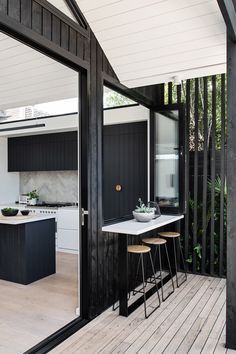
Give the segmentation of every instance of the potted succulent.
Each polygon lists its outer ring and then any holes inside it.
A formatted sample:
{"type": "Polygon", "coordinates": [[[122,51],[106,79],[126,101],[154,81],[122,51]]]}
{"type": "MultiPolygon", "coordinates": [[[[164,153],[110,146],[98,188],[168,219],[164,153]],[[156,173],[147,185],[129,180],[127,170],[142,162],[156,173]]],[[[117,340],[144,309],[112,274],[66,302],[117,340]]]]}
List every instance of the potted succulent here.
{"type": "Polygon", "coordinates": [[[39,196],[37,192],[37,190],[34,190],[32,191],[27,194],[29,202],[29,205],[36,205],[38,200],[39,196]]]}
{"type": "Polygon", "coordinates": [[[154,209],[149,207],[144,204],[141,198],[138,199],[139,205],[137,205],[135,210],[133,211],[133,215],[136,220],[140,222],[147,222],[153,219],[155,215],[155,213],[154,209]]]}

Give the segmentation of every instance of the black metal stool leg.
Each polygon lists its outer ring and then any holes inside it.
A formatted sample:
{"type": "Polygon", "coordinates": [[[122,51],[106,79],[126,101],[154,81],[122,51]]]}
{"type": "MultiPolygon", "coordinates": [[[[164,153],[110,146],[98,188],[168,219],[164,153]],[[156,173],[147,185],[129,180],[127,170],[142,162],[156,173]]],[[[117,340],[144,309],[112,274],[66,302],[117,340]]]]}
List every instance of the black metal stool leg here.
{"type": "Polygon", "coordinates": [[[176,281],[177,287],[179,287],[178,276],[178,268],[177,264],[176,249],[175,238],[173,238],[173,242],[174,256],[175,267],[176,275],[176,281]]]}
{"type": "Polygon", "coordinates": [[[171,279],[173,290],[165,297],[164,301],[172,294],[173,294],[175,289],[174,284],[172,272],[170,263],[169,256],[166,244],[164,245],[165,247],[165,251],[168,265],[169,271],[170,277],[171,275],[171,279]]]}
{"type": "Polygon", "coordinates": [[[143,292],[144,302],[144,306],[145,318],[147,318],[146,302],[146,298],[145,285],[145,280],[144,267],[143,254],[141,254],[141,267],[142,271],[143,285],[143,292]]]}
{"type": "Polygon", "coordinates": [[[135,278],[134,283],[133,290],[133,294],[134,296],[137,292],[136,293],[135,288],[137,283],[139,272],[141,260],[141,255],[140,253],[139,257],[137,269],[135,278]]]}
{"type": "Polygon", "coordinates": [[[162,265],[161,250],[160,245],[158,245],[159,259],[160,274],[161,288],[162,297],[162,301],[164,301],[164,292],[163,288],[164,284],[163,285],[162,270],[162,265]]]}
{"type": "Polygon", "coordinates": [[[185,274],[184,279],[179,285],[179,286],[182,285],[186,280],[187,282],[187,274],[185,260],[184,260],[181,244],[180,239],[178,236],[178,240],[180,252],[181,259],[183,264],[184,272],[185,274]]]}
{"type": "Polygon", "coordinates": [[[150,314],[156,310],[156,308],[160,307],[161,303],[161,299],[160,298],[158,286],[156,280],[155,274],[155,270],[152,257],[151,253],[149,253],[150,260],[152,269],[154,276],[156,289],[159,302],[159,306],[154,309],[150,314]]]}

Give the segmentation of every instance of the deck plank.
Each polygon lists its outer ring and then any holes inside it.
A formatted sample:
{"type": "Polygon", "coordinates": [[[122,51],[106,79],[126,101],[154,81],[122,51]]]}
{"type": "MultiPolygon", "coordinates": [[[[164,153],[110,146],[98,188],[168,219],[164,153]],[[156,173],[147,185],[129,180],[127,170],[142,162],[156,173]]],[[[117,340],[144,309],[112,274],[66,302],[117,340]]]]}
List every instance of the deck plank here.
{"type": "Polygon", "coordinates": [[[165,347],[165,341],[174,336],[175,327],[172,333],[173,323],[177,323],[177,326],[179,321],[182,324],[187,315],[191,312],[200,300],[204,294],[206,290],[210,285],[212,281],[212,278],[206,278],[200,280],[201,284],[199,288],[198,284],[194,287],[187,296],[182,299],[178,307],[172,312],[170,316],[168,316],[164,323],[159,327],[157,329],[147,342],[143,346],[139,353],[145,353],[147,349],[149,353],[158,353],[163,351],[165,347]]]}
{"type": "MultiPolygon", "coordinates": [[[[198,354],[196,353],[236,354],[236,351],[230,351],[225,348],[225,303],[226,297],[225,290],[226,280],[224,279],[195,275],[189,275],[188,280],[169,297],[148,319],[144,319],[143,306],[141,306],[127,318],[119,316],[117,311],[113,311],[109,309],[56,348],[50,352],[56,354],[74,354],[78,353],[91,354],[97,354],[124,353],[128,354],[141,353],[145,354],[150,353],[160,353],[169,354],[176,353],[181,354],[190,353],[198,354]]],[[[156,298],[155,294],[148,300],[149,308],[156,304],[156,298]]],[[[168,283],[166,289],[170,288],[172,284],[168,283]]]]}
{"type": "Polygon", "coordinates": [[[224,289],[212,308],[212,309],[209,315],[205,321],[202,328],[189,351],[190,354],[194,354],[198,351],[200,353],[207,340],[212,328],[213,328],[221,310],[224,305],[226,297],[225,290],[226,289],[224,289]]]}
{"type": "Polygon", "coordinates": [[[226,307],[226,303],[224,303],[224,304],[215,323],[203,348],[202,352],[203,354],[214,353],[215,349],[215,347],[219,341],[220,336],[225,325],[225,319],[226,307]]]}
{"type": "MultiPolygon", "coordinates": [[[[209,287],[205,293],[202,300],[199,303],[188,316],[182,325],[180,325],[177,331],[174,336],[171,336],[171,339],[169,343],[170,344],[166,343],[166,347],[164,351],[162,351],[166,354],[169,354],[174,353],[181,343],[184,337],[188,332],[200,314],[205,308],[212,296],[216,290],[217,289],[220,291],[222,288],[222,284],[221,280],[216,278],[209,287]]],[[[179,321],[177,320],[178,321],[178,325],[179,325],[179,321]]]]}
{"type": "Polygon", "coordinates": [[[225,281],[226,280],[222,279],[220,284],[219,285],[215,290],[208,302],[201,312],[200,315],[195,318],[194,317],[194,321],[193,325],[185,335],[182,339],[181,343],[176,351],[177,354],[187,353],[193,344],[193,343],[198,336],[201,331],[204,324],[204,323],[208,317],[215,303],[224,289],[225,287],[225,281]]]}

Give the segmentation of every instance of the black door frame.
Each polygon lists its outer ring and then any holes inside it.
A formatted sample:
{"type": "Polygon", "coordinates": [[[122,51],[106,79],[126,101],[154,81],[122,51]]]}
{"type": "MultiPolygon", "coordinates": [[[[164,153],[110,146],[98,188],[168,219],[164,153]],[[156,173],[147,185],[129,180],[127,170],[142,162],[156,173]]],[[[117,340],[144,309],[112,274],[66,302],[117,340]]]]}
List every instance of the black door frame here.
{"type": "MultiPolygon", "coordinates": [[[[80,148],[80,154],[79,163],[81,183],[79,210],[79,219],[81,222],[82,208],[88,211],[88,170],[87,155],[88,133],[88,120],[89,108],[88,85],[89,85],[88,70],[78,64],[69,60],[67,56],[64,57],[57,53],[51,50],[47,40],[41,38],[42,46],[39,46],[37,41],[32,35],[27,38],[26,33],[24,37],[16,31],[13,31],[9,28],[0,26],[0,31],[26,45],[58,62],[77,72],[79,78],[78,82],[79,94],[79,128],[78,141],[80,148]]],[[[80,317],[72,321],[25,352],[28,354],[35,353],[46,353],[58,345],[89,322],[88,315],[89,308],[88,295],[87,297],[88,292],[87,271],[88,271],[87,262],[88,251],[87,238],[88,218],[85,216],[84,225],[79,232],[80,258],[80,317]]]]}
{"type": "Polygon", "coordinates": [[[186,159],[186,136],[185,132],[186,128],[185,121],[184,116],[185,118],[185,105],[182,103],[176,103],[172,104],[166,104],[155,107],[151,112],[150,125],[150,164],[151,168],[150,173],[150,197],[155,201],[154,188],[154,175],[155,173],[153,164],[154,158],[154,145],[155,123],[155,114],[161,111],[172,110],[178,110],[179,114],[179,126],[178,130],[179,136],[179,147],[181,156],[179,162],[179,207],[173,209],[168,207],[162,208],[161,212],[164,214],[181,214],[185,213],[185,204],[186,200],[185,191],[186,169],[185,163],[186,159]]]}

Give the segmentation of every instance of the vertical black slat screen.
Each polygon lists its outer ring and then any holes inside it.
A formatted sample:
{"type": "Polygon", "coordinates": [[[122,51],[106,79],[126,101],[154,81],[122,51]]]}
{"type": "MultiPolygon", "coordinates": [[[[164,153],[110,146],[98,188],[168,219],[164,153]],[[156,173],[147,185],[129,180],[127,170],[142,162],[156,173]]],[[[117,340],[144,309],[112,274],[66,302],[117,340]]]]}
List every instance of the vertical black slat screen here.
{"type": "Polygon", "coordinates": [[[212,76],[212,116],[211,143],[211,215],[210,236],[210,274],[213,275],[214,273],[215,250],[215,184],[216,172],[215,168],[216,156],[216,150],[215,152],[216,146],[215,147],[216,141],[215,141],[216,119],[216,76],[212,76]]]}
{"type": "Polygon", "coordinates": [[[172,88],[173,86],[172,82],[169,82],[168,85],[168,103],[171,104],[172,104],[173,100],[172,98],[173,92],[172,88]]]}
{"type": "Polygon", "coordinates": [[[194,204],[193,229],[193,271],[196,272],[197,268],[197,264],[195,248],[197,246],[197,242],[198,220],[198,207],[197,209],[198,203],[198,132],[199,110],[199,79],[195,79],[195,93],[194,114],[194,149],[195,147],[194,156],[194,196],[193,194],[194,201],[193,206],[194,204]]]}
{"type": "Polygon", "coordinates": [[[201,271],[204,275],[206,271],[205,267],[206,263],[206,247],[207,225],[207,192],[208,166],[208,147],[207,143],[208,139],[208,78],[204,76],[203,83],[204,86],[203,91],[203,177],[202,184],[203,182],[202,199],[202,250],[201,267],[201,271]]]}
{"type": "Polygon", "coordinates": [[[186,141],[186,172],[185,191],[186,201],[185,226],[184,230],[185,240],[185,248],[184,246],[185,252],[185,259],[187,259],[189,254],[189,141],[188,134],[189,136],[190,116],[190,80],[187,80],[186,85],[186,136],[187,134],[186,141]]]}
{"type": "Polygon", "coordinates": [[[224,264],[225,241],[224,237],[225,227],[225,215],[224,211],[225,207],[225,199],[224,195],[225,183],[225,74],[222,74],[221,77],[221,149],[220,164],[221,168],[220,172],[221,180],[220,205],[220,229],[219,252],[219,275],[222,276],[225,274],[226,264],[224,264]]]}
{"type": "Polygon", "coordinates": [[[182,96],[181,98],[182,89],[181,85],[177,85],[177,103],[180,104],[181,102],[182,96]]]}
{"type": "MultiPolygon", "coordinates": [[[[181,91],[185,98],[186,112],[186,165],[185,169],[186,179],[185,187],[186,199],[185,218],[182,233],[184,233],[184,254],[187,261],[188,267],[194,273],[208,274],[226,277],[226,200],[225,191],[226,169],[225,151],[226,139],[226,125],[225,121],[226,107],[226,74],[212,76],[196,79],[190,79],[182,83],[182,91],[177,85],[177,102],[180,102],[180,97],[181,91]]],[[[167,91],[165,97],[165,103],[176,102],[176,93],[171,82],[164,87],[167,91]]]]}

